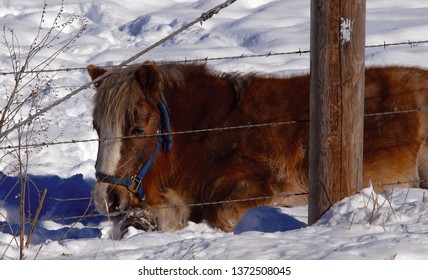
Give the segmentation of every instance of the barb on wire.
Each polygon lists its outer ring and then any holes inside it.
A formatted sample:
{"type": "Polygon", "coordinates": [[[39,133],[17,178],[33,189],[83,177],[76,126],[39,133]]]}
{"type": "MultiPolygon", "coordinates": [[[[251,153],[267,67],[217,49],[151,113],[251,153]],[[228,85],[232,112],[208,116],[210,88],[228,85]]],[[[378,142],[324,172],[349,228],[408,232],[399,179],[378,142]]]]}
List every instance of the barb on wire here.
{"type": "MultiPolygon", "coordinates": [[[[98,82],[112,73],[114,69],[122,67],[126,65],[172,38],[186,30],[195,24],[203,20],[204,14],[203,14],[191,22],[185,25],[176,31],[158,41],[145,49],[119,64],[118,66],[114,67],[102,75],[95,79],[89,82],[74,90],[65,96],[55,101],[46,107],[38,111],[34,114],[23,120],[18,122],[14,125],[8,129],[0,133],[0,139],[7,136],[13,131],[26,124],[30,123],[38,117],[44,114],[53,108],[57,106],[65,101],[69,99],[78,93],[88,88],[94,84],[98,82]]],[[[216,12],[217,13],[222,9],[228,6],[237,0],[228,0],[221,4],[208,11],[210,13],[216,12]]]]}
{"type": "Polygon", "coordinates": [[[202,13],[200,23],[203,24],[203,21],[205,21],[213,17],[214,15],[219,13],[220,11],[221,10],[229,6],[237,0],[229,0],[231,1],[227,1],[220,5],[204,13],[202,13]]]}
{"type": "MultiPolygon", "coordinates": [[[[122,67],[126,65],[155,48],[161,45],[172,38],[186,30],[197,23],[208,20],[210,18],[215,14],[216,14],[221,10],[227,7],[237,0],[228,0],[224,2],[224,3],[217,6],[208,11],[189,23],[185,25],[176,31],[158,41],[152,45],[119,64],[118,67],[122,67]],[[207,17],[206,13],[207,14],[212,16],[207,17]]],[[[102,77],[101,79],[105,77],[100,76],[102,77]]]]}

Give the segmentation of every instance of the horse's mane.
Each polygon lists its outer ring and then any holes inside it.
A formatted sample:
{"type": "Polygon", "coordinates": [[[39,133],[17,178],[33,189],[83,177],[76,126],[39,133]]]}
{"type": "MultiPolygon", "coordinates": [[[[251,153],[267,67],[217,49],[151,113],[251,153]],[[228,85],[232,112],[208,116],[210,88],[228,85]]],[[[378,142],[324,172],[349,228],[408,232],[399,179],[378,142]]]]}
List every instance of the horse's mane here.
{"type": "Polygon", "coordinates": [[[192,76],[196,75],[201,76],[207,75],[208,76],[226,79],[230,81],[236,93],[240,96],[246,91],[250,83],[251,79],[254,75],[253,73],[247,74],[243,74],[238,72],[226,73],[219,72],[212,69],[208,67],[205,63],[199,63],[197,62],[193,63],[188,63],[184,64],[180,63],[170,63],[160,64],[158,67],[161,79],[160,78],[161,91],[166,88],[185,87],[186,76],[192,76]]]}

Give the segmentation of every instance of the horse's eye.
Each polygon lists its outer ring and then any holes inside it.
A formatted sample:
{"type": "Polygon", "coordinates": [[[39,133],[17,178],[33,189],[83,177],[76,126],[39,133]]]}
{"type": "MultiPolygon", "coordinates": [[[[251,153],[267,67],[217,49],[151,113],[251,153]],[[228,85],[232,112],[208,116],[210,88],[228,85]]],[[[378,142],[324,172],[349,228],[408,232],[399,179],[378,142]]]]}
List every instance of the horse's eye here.
{"type": "Polygon", "coordinates": [[[140,135],[144,134],[144,128],[140,127],[135,127],[133,128],[131,133],[134,135],[140,135]]]}

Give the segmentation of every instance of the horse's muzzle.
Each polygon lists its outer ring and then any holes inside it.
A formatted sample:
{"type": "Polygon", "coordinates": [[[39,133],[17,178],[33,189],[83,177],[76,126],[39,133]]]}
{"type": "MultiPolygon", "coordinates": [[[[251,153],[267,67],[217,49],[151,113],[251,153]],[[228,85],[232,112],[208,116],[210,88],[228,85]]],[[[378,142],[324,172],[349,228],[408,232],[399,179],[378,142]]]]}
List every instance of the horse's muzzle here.
{"type": "Polygon", "coordinates": [[[94,200],[94,204],[99,213],[104,215],[108,215],[115,216],[120,214],[127,210],[129,203],[129,197],[126,195],[122,195],[115,190],[108,186],[110,184],[98,182],[94,187],[92,191],[92,195],[94,200]]]}

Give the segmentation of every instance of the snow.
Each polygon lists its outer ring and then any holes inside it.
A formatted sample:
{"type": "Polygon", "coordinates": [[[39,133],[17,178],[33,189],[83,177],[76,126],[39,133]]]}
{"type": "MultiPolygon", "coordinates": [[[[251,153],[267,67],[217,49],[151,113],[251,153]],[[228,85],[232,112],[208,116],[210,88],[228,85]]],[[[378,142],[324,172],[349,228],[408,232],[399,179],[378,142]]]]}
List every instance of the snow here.
{"type": "MultiPolygon", "coordinates": [[[[315,225],[306,226],[308,206],[287,209],[266,207],[251,210],[238,225],[234,233],[226,233],[203,224],[190,223],[184,229],[174,232],[142,232],[131,227],[122,240],[111,239],[113,224],[108,218],[98,215],[90,203],[90,191],[93,184],[97,145],[96,141],[84,143],[55,145],[33,149],[30,154],[29,171],[32,180],[28,190],[27,208],[34,215],[38,205],[39,191],[48,188],[47,195],[29,248],[24,250],[26,259],[52,260],[122,260],[159,259],[168,260],[248,260],[252,259],[267,260],[285,259],[292,260],[357,260],[419,260],[428,259],[428,220],[426,216],[428,204],[423,189],[396,189],[376,195],[369,185],[360,193],[336,203],[315,225]]],[[[54,88],[42,101],[44,106],[90,80],[84,68],[89,64],[113,65],[121,62],[222,2],[218,0],[164,0],[160,1],[110,0],[66,0],[64,4],[64,19],[74,14],[87,17],[88,25],[83,35],[52,63],[51,69],[79,67],[83,69],[59,72],[54,75],[54,88]]],[[[140,58],[134,62],[208,58],[309,50],[310,18],[310,0],[247,0],[238,1],[201,25],[196,25],[140,58]]],[[[366,45],[428,40],[428,2],[423,0],[367,0],[367,34],[366,45]]],[[[43,117],[50,123],[40,142],[97,139],[96,133],[92,130],[91,103],[93,88],[82,92],[51,110],[43,117]]],[[[12,233],[18,230],[19,189],[11,157],[0,157],[0,202],[0,259],[19,259],[19,249],[12,233]]],[[[207,64],[221,71],[259,72],[280,75],[309,73],[309,53],[237,59],[209,60],[207,64]]],[[[28,48],[37,32],[43,1],[39,0],[0,1],[0,24],[13,28],[23,52],[28,48]]],[[[428,68],[428,43],[366,49],[366,65],[410,65],[428,68]]],[[[45,22],[48,27],[60,8],[59,1],[48,0],[45,22]]],[[[60,46],[80,28],[77,21],[66,28],[60,39],[54,42],[53,48],[60,46]]],[[[0,50],[0,72],[10,72],[8,51],[2,46],[0,50]]],[[[0,75],[0,82],[6,88],[13,84],[12,75],[0,75]]],[[[41,60],[50,53],[42,52],[36,60],[41,60]]],[[[0,99],[2,107],[5,101],[3,94],[0,99]]]]}

